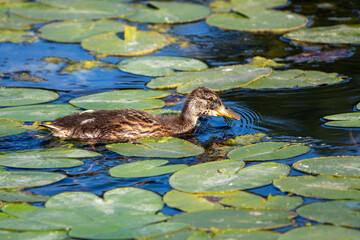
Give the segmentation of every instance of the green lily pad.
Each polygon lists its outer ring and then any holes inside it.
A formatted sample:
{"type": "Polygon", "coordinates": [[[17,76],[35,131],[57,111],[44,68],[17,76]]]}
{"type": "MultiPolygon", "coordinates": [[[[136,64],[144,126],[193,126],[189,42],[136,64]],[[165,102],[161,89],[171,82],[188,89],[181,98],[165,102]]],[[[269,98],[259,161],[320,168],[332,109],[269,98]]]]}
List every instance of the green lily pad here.
{"type": "Polygon", "coordinates": [[[290,39],[294,41],[307,42],[316,43],[339,44],[360,44],[360,29],[358,25],[334,25],[336,26],[319,27],[309,28],[303,29],[285,34],[284,37],[290,39]]]}
{"type": "Polygon", "coordinates": [[[165,77],[159,77],[152,80],[147,84],[148,87],[153,88],[172,88],[177,87],[177,91],[183,93],[187,93],[200,86],[205,86],[210,88],[214,90],[225,90],[242,87],[257,79],[267,76],[272,72],[271,68],[260,68],[248,65],[234,65],[232,66],[228,66],[213,68],[195,72],[177,72],[169,75],[165,77]]]}
{"type": "Polygon", "coordinates": [[[353,112],[349,113],[345,113],[330,115],[328,115],[324,117],[323,118],[327,120],[332,120],[330,121],[325,123],[326,126],[340,127],[351,128],[356,128],[360,127],[360,112],[353,112]]]}
{"type": "Polygon", "coordinates": [[[298,209],[297,208],[297,213],[301,216],[310,220],[319,222],[324,223],[329,223],[337,226],[341,226],[359,228],[360,226],[360,201],[345,201],[337,200],[339,201],[323,202],[317,202],[305,205],[298,209]]]}
{"type": "Polygon", "coordinates": [[[139,5],[136,9],[135,13],[127,17],[128,20],[137,22],[156,23],[177,23],[197,21],[206,17],[210,14],[211,10],[207,7],[203,5],[191,3],[183,2],[165,2],[151,1],[144,5],[139,5]]]}
{"type": "Polygon", "coordinates": [[[204,149],[185,140],[169,137],[162,137],[164,138],[141,139],[136,142],[140,144],[122,143],[110,144],[105,146],[110,150],[125,156],[148,157],[174,158],[179,158],[191,156],[195,156],[203,153],[204,149]]]}
{"type": "Polygon", "coordinates": [[[345,81],[345,77],[341,76],[338,76],[338,73],[328,73],[317,71],[306,71],[295,69],[291,70],[279,71],[274,71],[270,76],[265,78],[259,79],[246,85],[246,88],[257,89],[266,89],[289,88],[296,88],[317,86],[337,83],[345,81]]]}
{"type": "Polygon", "coordinates": [[[51,149],[37,149],[22,151],[10,151],[0,155],[0,165],[3,166],[17,168],[43,169],[46,168],[66,168],[78,166],[83,165],[83,161],[72,159],[75,158],[85,158],[101,156],[100,154],[90,151],[78,149],[64,148],[55,148],[51,149]]]}
{"type": "Polygon", "coordinates": [[[279,178],[279,177],[288,175],[290,170],[288,166],[284,164],[274,163],[265,163],[253,165],[249,167],[243,168],[244,162],[240,160],[224,160],[222,161],[210,162],[192,166],[175,173],[170,177],[169,182],[172,187],[178,190],[188,192],[217,192],[249,189],[264,186],[270,184],[275,179],[279,178]]]}
{"type": "Polygon", "coordinates": [[[212,240],[231,240],[235,239],[248,240],[277,240],[280,235],[279,233],[274,232],[258,231],[250,232],[243,230],[233,229],[231,230],[223,230],[218,232],[210,233],[202,231],[200,231],[194,234],[189,238],[187,239],[196,240],[205,240],[203,239],[212,240]]]}
{"type": "Polygon", "coordinates": [[[57,118],[77,112],[81,112],[69,104],[42,104],[40,105],[34,105],[14,107],[9,107],[0,109],[0,118],[7,118],[16,119],[24,121],[51,121],[57,118]]]}
{"type": "Polygon", "coordinates": [[[40,89],[32,88],[0,88],[0,106],[6,106],[25,105],[49,102],[57,99],[59,96],[58,94],[52,91],[40,89]]]}
{"type": "Polygon", "coordinates": [[[93,219],[98,219],[123,215],[132,215],[151,214],[163,209],[163,203],[161,197],[157,194],[148,190],[130,187],[125,187],[123,188],[117,188],[106,192],[103,199],[91,193],[85,192],[67,192],[58,194],[50,198],[45,204],[46,208],[61,209],[76,212],[85,216],[87,216],[93,219]]]}
{"type": "Polygon", "coordinates": [[[25,240],[23,239],[30,240],[53,240],[66,239],[68,238],[67,231],[28,231],[24,232],[4,231],[0,231],[0,238],[6,239],[17,240],[25,240]]]}
{"type": "Polygon", "coordinates": [[[53,20],[63,20],[86,19],[94,19],[107,18],[124,17],[132,13],[134,9],[129,5],[114,1],[111,0],[97,1],[94,0],[85,2],[80,0],[71,1],[71,4],[66,3],[66,5],[58,6],[59,1],[43,0],[39,2],[29,2],[25,4],[20,8],[11,8],[11,13],[13,13],[24,17],[36,19],[53,20]]]}
{"type": "Polygon", "coordinates": [[[141,109],[160,108],[165,106],[165,102],[157,98],[165,97],[170,95],[170,93],[165,91],[159,91],[137,90],[120,90],[118,91],[106,92],[84,96],[70,100],[70,103],[74,105],[82,108],[95,110],[106,109],[119,109],[126,108],[137,109],[141,109]]]}
{"type": "Polygon", "coordinates": [[[121,61],[118,65],[119,69],[125,72],[141,75],[150,76],[165,76],[170,74],[176,71],[189,71],[202,70],[207,68],[206,64],[196,59],[188,58],[184,57],[166,56],[147,56],[143,57],[139,57],[129,58],[121,61]]]}
{"type": "Polygon", "coordinates": [[[237,136],[233,139],[228,139],[226,143],[231,146],[238,145],[249,145],[253,143],[261,140],[266,138],[266,134],[262,133],[257,133],[253,134],[248,134],[237,136]]]}
{"type": "Polygon", "coordinates": [[[360,231],[341,227],[329,226],[311,226],[309,227],[303,227],[295,228],[281,235],[278,240],[299,240],[318,239],[341,240],[356,240],[360,238],[360,231]]]}
{"type": "Polygon", "coordinates": [[[44,202],[50,198],[47,196],[33,194],[29,192],[25,192],[18,189],[0,189],[0,200],[7,202],[44,202]]]}
{"type": "Polygon", "coordinates": [[[47,172],[27,171],[4,171],[0,172],[0,188],[16,188],[23,187],[21,188],[30,187],[34,187],[47,185],[60,181],[65,178],[66,178],[66,176],[58,173],[47,172]]]}
{"type": "Polygon", "coordinates": [[[274,185],[282,191],[286,192],[290,192],[296,194],[308,197],[316,198],[333,199],[360,199],[360,192],[358,189],[360,182],[360,178],[348,177],[336,177],[324,175],[318,176],[304,176],[288,177],[284,177],[274,180],[274,185]]]}
{"type": "Polygon", "coordinates": [[[206,19],[206,23],[213,27],[217,27],[223,29],[243,31],[254,32],[272,32],[281,33],[298,29],[305,26],[308,21],[306,17],[301,15],[285,11],[272,10],[260,9],[255,9],[236,7],[231,8],[235,12],[229,13],[216,13],[211,15],[206,19]]]}
{"type": "Polygon", "coordinates": [[[266,229],[272,229],[290,225],[292,224],[291,219],[295,217],[295,214],[286,211],[274,210],[246,209],[219,209],[215,210],[210,210],[187,213],[174,216],[171,221],[187,223],[194,228],[205,230],[216,229],[220,230],[227,229],[259,230],[266,229]]]}
{"type": "Polygon", "coordinates": [[[279,195],[273,196],[269,195],[267,201],[265,201],[264,206],[264,208],[275,209],[290,210],[294,209],[299,206],[303,203],[303,199],[300,197],[296,197],[279,195]]]}
{"type": "Polygon", "coordinates": [[[360,156],[335,156],[333,157],[322,157],[302,160],[295,163],[293,165],[294,168],[301,171],[314,174],[322,174],[338,176],[349,176],[360,177],[360,156]]]}
{"type": "Polygon", "coordinates": [[[23,125],[23,121],[13,119],[1,118],[0,119],[0,137],[3,137],[18,134],[26,131],[26,129],[22,127],[23,125]]]}
{"type": "Polygon", "coordinates": [[[151,53],[168,45],[169,43],[168,39],[165,36],[153,31],[140,31],[135,27],[125,26],[124,31],[124,39],[122,39],[114,32],[107,33],[94,36],[84,39],[81,43],[83,48],[96,53],[112,55],[127,56],[134,56],[147,54],[151,53]]]}
{"type": "Polygon", "coordinates": [[[22,30],[17,31],[4,29],[0,29],[0,42],[6,42],[19,43],[26,42],[31,43],[37,40],[37,39],[33,32],[22,31],[22,30]]]}
{"type": "Polygon", "coordinates": [[[67,42],[78,43],[85,39],[93,36],[110,32],[123,32],[125,24],[119,21],[103,19],[104,20],[93,21],[89,20],[67,21],[54,23],[46,25],[38,30],[40,31],[39,37],[47,40],[59,42],[67,42]]]}
{"type": "Polygon", "coordinates": [[[245,146],[237,148],[229,152],[228,157],[233,160],[254,161],[260,161],[277,160],[295,157],[304,154],[310,150],[310,148],[301,144],[292,145],[286,142],[264,142],[262,143],[258,143],[245,146]]]}
{"type": "Polygon", "coordinates": [[[289,1],[287,0],[232,0],[228,1],[224,0],[214,0],[210,5],[213,11],[218,12],[230,12],[233,7],[254,8],[273,8],[278,7],[282,5],[284,5],[289,1]]]}
{"type": "Polygon", "coordinates": [[[143,177],[156,176],[171,173],[185,168],[188,166],[185,164],[178,164],[162,166],[170,162],[166,160],[158,160],[146,160],[135,162],[128,163],[119,165],[110,169],[109,172],[111,176],[121,178],[134,178],[143,177]]]}

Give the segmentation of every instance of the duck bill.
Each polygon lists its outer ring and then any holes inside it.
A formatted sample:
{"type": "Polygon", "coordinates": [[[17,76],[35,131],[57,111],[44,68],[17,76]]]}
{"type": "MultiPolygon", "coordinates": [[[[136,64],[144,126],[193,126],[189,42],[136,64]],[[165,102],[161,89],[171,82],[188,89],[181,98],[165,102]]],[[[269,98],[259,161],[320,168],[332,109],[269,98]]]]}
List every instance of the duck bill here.
{"type": "Polygon", "coordinates": [[[239,115],[231,109],[228,107],[224,105],[222,105],[222,107],[218,110],[217,111],[217,115],[220,116],[226,117],[238,120],[242,119],[241,118],[241,116],[239,115]]]}

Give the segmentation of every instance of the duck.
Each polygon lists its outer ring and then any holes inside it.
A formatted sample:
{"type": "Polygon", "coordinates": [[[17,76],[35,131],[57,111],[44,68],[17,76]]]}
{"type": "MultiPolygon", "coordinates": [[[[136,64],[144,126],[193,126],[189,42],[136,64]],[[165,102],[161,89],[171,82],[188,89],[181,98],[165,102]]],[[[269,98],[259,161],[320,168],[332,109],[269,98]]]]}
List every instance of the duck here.
{"type": "Polygon", "coordinates": [[[170,115],[153,115],[140,110],[129,109],[107,110],[99,110],[88,112],[87,111],[58,118],[52,122],[43,123],[39,125],[48,129],[53,136],[65,139],[91,140],[112,141],[119,141],[130,142],[142,138],[165,137],[173,137],[188,133],[194,130],[199,117],[204,116],[221,116],[231,118],[239,121],[242,117],[224,104],[216,93],[212,89],[205,87],[198,87],[187,96],[180,114],[170,115]]]}

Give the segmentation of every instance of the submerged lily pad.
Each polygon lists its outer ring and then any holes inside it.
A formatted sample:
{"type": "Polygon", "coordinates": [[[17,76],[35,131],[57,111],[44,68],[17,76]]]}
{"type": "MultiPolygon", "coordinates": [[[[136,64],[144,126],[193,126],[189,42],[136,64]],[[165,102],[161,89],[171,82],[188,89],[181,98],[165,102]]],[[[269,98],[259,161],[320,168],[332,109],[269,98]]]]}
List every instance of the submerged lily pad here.
{"type": "Polygon", "coordinates": [[[183,2],[167,2],[151,1],[144,5],[139,5],[136,9],[135,13],[126,18],[129,20],[137,22],[156,23],[176,23],[189,22],[199,20],[204,18],[210,14],[211,10],[207,7],[203,5],[191,3],[183,2]]]}
{"type": "Polygon", "coordinates": [[[3,137],[17,134],[25,132],[27,129],[23,127],[23,121],[13,119],[1,118],[0,119],[0,137],[3,137]]]}
{"type": "Polygon", "coordinates": [[[113,151],[125,156],[148,157],[174,158],[179,158],[191,156],[195,156],[203,153],[204,149],[185,140],[169,137],[162,137],[164,138],[141,139],[137,141],[140,144],[123,143],[119,143],[106,145],[107,148],[113,151]]]}
{"type": "Polygon", "coordinates": [[[233,160],[254,161],[260,161],[277,160],[295,157],[304,154],[310,150],[310,148],[301,144],[292,145],[286,142],[266,142],[262,143],[253,144],[237,148],[229,152],[228,157],[233,160]]]}
{"type": "Polygon", "coordinates": [[[260,78],[270,75],[271,71],[271,68],[260,68],[248,65],[232,65],[234,66],[229,66],[207,69],[202,71],[192,72],[177,72],[169,75],[165,77],[159,77],[152,80],[147,84],[148,87],[153,88],[172,88],[177,87],[177,91],[183,93],[187,93],[200,86],[205,86],[210,88],[214,90],[225,90],[234,88],[243,87],[253,81],[260,78]]]}
{"type": "Polygon", "coordinates": [[[118,65],[119,69],[125,72],[141,75],[150,76],[165,76],[170,74],[176,71],[187,71],[202,70],[207,68],[206,64],[196,59],[188,58],[184,57],[166,56],[147,56],[141,57],[129,58],[121,61],[118,65]]]}
{"type": "Polygon", "coordinates": [[[6,42],[19,43],[26,42],[31,43],[38,39],[36,37],[34,34],[35,33],[20,30],[18,31],[4,29],[0,29],[0,42],[6,42]]]}
{"type": "Polygon", "coordinates": [[[30,187],[34,187],[47,185],[60,181],[65,178],[66,178],[66,176],[58,173],[47,172],[27,171],[4,171],[0,172],[0,188],[16,188],[23,187],[21,188],[30,187]]]}
{"type": "Polygon", "coordinates": [[[93,21],[89,20],[71,21],[67,21],[54,23],[46,25],[38,30],[40,31],[39,37],[47,40],[59,42],[71,42],[75,43],[80,42],[84,39],[93,36],[110,32],[123,32],[124,30],[125,24],[119,21],[103,19],[104,20],[93,21]]]}
{"type": "Polygon", "coordinates": [[[336,26],[319,27],[309,28],[303,29],[285,34],[284,37],[290,39],[294,41],[306,42],[317,43],[340,44],[360,44],[360,29],[358,25],[334,25],[336,26]]]}
{"type": "Polygon", "coordinates": [[[264,186],[270,184],[275,179],[279,178],[279,177],[288,175],[290,170],[288,166],[284,164],[274,163],[266,163],[258,164],[243,168],[245,164],[240,160],[222,160],[224,161],[219,161],[200,164],[192,166],[177,172],[172,175],[169,180],[170,185],[174,188],[181,191],[198,193],[203,192],[217,192],[249,189],[264,186]]]}
{"type": "Polygon", "coordinates": [[[210,210],[187,213],[174,216],[171,221],[187,223],[194,228],[205,230],[216,229],[220,230],[231,229],[258,230],[265,229],[272,229],[290,225],[292,224],[291,219],[295,217],[295,214],[286,211],[274,210],[248,209],[220,209],[216,210],[210,210]]]}
{"type": "Polygon", "coordinates": [[[291,70],[279,71],[274,71],[270,76],[256,80],[246,85],[246,88],[259,89],[266,89],[289,88],[296,88],[317,86],[337,83],[345,81],[345,77],[341,76],[337,73],[328,73],[317,71],[306,71],[295,69],[291,70]]]}
{"type": "Polygon", "coordinates": [[[319,222],[324,223],[329,223],[337,226],[341,226],[359,228],[360,226],[360,201],[343,201],[337,200],[339,201],[323,202],[317,202],[305,205],[300,208],[296,211],[299,215],[310,220],[319,222]]]}
{"type": "Polygon", "coordinates": [[[0,189],[0,200],[7,202],[44,202],[50,198],[48,196],[38,195],[33,194],[29,192],[24,192],[18,189],[0,189]]]}
{"type": "Polygon", "coordinates": [[[158,159],[160,160],[145,160],[136,162],[132,162],[124,164],[119,165],[110,169],[109,171],[111,176],[121,178],[134,178],[143,177],[156,176],[171,173],[185,168],[188,166],[185,164],[181,164],[165,165],[170,161],[158,159]]]}
{"type": "Polygon", "coordinates": [[[278,7],[282,5],[284,5],[289,1],[287,0],[229,0],[231,1],[223,0],[214,0],[210,5],[211,8],[216,12],[230,12],[233,7],[252,8],[273,8],[278,7]]]}
{"type": "Polygon", "coordinates": [[[95,110],[104,109],[119,109],[126,108],[137,109],[141,109],[160,108],[165,106],[165,102],[157,98],[165,97],[170,95],[170,93],[165,91],[159,91],[137,90],[121,90],[117,91],[106,92],[84,96],[80,97],[70,100],[70,103],[74,105],[82,108],[95,110]]]}
{"type": "Polygon", "coordinates": [[[284,177],[274,180],[274,185],[282,191],[289,192],[300,195],[308,197],[316,198],[333,199],[360,199],[360,191],[358,190],[360,183],[360,178],[350,177],[336,177],[324,175],[318,176],[306,176],[284,177]]]}
{"type": "Polygon", "coordinates": [[[359,128],[360,126],[360,112],[352,112],[350,113],[345,113],[330,115],[324,117],[324,119],[328,120],[332,120],[330,121],[325,123],[326,126],[338,127],[351,128],[359,128]]]}
{"type": "Polygon", "coordinates": [[[85,60],[75,61],[65,58],[52,57],[48,57],[43,59],[43,61],[50,63],[56,64],[56,65],[60,63],[64,63],[59,72],[59,73],[64,74],[68,74],[76,71],[83,70],[90,70],[94,68],[101,68],[105,70],[108,70],[115,69],[117,65],[106,62],[98,60],[85,60]]]}
{"type": "Polygon", "coordinates": [[[83,161],[72,159],[73,158],[84,158],[100,156],[100,154],[90,151],[78,149],[64,148],[54,148],[52,149],[38,149],[23,151],[19,151],[7,152],[0,155],[0,165],[2,166],[18,168],[42,169],[47,168],[66,168],[78,166],[83,165],[83,161]]]}
{"type": "Polygon", "coordinates": [[[24,121],[51,121],[57,118],[77,112],[81,112],[80,111],[68,104],[43,104],[39,105],[34,105],[14,107],[9,107],[0,109],[0,118],[7,118],[16,119],[24,121]]]}
{"type": "Polygon", "coordinates": [[[124,31],[124,37],[123,39],[114,32],[107,33],[94,36],[84,39],[81,43],[83,48],[96,53],[113,55],[126,56],[134,56],[148,54],[153,52],[164,47],[169,44],[168,40],[165,36],[153,31],[140,31],[135,27],[125,26],[124,31]]]}
{"type": "Polygon", "coordinates": [[[283,11],[274,10],[242,8],[243,7],[236,7],[232,8],[233,12],[229,13],[216,13],[209,16],[206,20],[208,25],[224,29],[233,30],[255,32],[272,32],[281,33],[298,29],[305,26],[308,21],[306,17],[301,15],[289,12],[283,11]]]}
{"type": "Polygon", "coordinates": [[[40,89],[32,88],[0,88],[0,106],[5,106],[26,105],[47,102],[55,100],[60,96],[58,94],[52,91],[40,89]]]}
{"type": "Polygon", "coordinates": [[[332,157],[322,157],[302,160],[295,163],[293,165],[294,168],[301,171],[314,174],[322,174],[340,176],[349,176],[360,177],[360,156],[334,156],[332,157]]]}

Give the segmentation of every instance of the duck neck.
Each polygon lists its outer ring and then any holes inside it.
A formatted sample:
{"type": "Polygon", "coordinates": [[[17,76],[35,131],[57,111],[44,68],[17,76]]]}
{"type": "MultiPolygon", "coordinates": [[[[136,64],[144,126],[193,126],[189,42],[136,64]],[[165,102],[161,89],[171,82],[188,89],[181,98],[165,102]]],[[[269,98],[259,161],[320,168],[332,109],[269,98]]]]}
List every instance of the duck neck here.
{"type": "Polygon", "coordinates": [[[199,117],[195,115],[191,115],[186,112],[183,111],[181,114],[174,116],[163,117],[163,123],[172,131],[174,135],[185,133],[190,131],[194,129],[196,125],[196,123],[199,117]]]}

